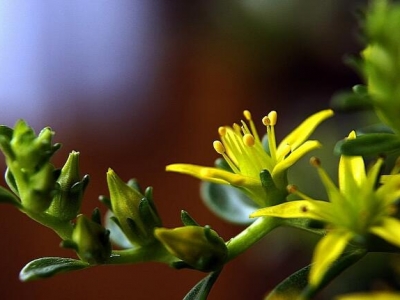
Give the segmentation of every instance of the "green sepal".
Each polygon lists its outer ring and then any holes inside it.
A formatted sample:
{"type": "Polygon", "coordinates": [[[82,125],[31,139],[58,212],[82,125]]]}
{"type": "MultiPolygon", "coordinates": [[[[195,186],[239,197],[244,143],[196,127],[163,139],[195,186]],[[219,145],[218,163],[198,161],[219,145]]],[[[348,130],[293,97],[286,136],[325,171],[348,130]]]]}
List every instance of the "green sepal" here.
{"type": "Polygon", "coordinates": [[[7,167],[5,174],[5,178],[6,182],[9,187],[15,194],[19,196],[19,193],[15,178],[10,169],[8,168],[7,167]]]}
{"type": "MultiPolygon", "coordinates": [[[[136,238],[142,242],[140,243],[146,243],[146,237],[145,235],[140,228],[139,228],[134,220],[130,218],[128,218],[127,217],[126,222],[129,228],[136,238]]],[[[123,230],[125,234],[126,234],[124,230],[123,230]]],[[[122,226],[121,229],[123,229],[122,226]]]]}
{"type": "Polygon", "coordinates": [[[212,272],[196,284],[183,299],[184,300],[206,300],[209,294],[221,271],[222,270],[217,270],[219,271],[212,272]]]}
{"type": "Polygon", "coordinates": [[[181,220],[184,226],[200,226],[189,214],[189,213],[184,210],[181,210],[181,220]]]}
{"type": "Polygon", "coordinates": [[[13,129],[9,127],[4,125],[0,125],[0,136],[2,136],[9,140],[11,140],[13,135],[13,129]]]}
{"type": "Polygon", "coordinates": [[[99,197],[99,201],[105,205],[106,207],[112,211],[112,206],[110,198],[106,196],[102,195],[100,196],[99,197]]]}
{"type": "Polygon", "coordinates": [[[130,187],[142,194],[143,194],[141,186],[140,186],[138,181],[136,180],[138,179],[130,179],[126,184],[130,187]]]}
{"type": "Polygon", "coordinates": [[[266,200],[265,203],[268,203],[268,206],[276,205],[281,203],[283,198],[284,200],[288,194],[287,189],[286,191],[287,182],[287,178],[286,171],[282,173],[281,181],[282,181],[280,185],[284,186],[286,188],[282,190],[277,188],[276,184],[272,178],[271,173],[267,170],[265,169],[260,172],[260,178],[261,184],[265,191],[266,196],[266,200]]]}
{"type": "Polygon", "coordinates": [[[143,198],[140,202],[138,207],[139,215],[140,219],[144,225],[145,230],[152,234],[154,227],[161,227],[162,223],[160,218],[156,212],[154,211],[153,207],[150,202],[147,198],[143,198]]]}
{"type": "Polygon", "coordinates": [[[132,248],[132,244],[128,239],[122,230],[118,220],[113,214],[111,210],[106,211],[105,220],[105,227],[109,229],[110,231],[110,239],[112,243],[123,249],[127,249],[132,248]]]}
{"type": "Polygon", "coordinates": [[[99,208],[96,207],[93,211],[91,215],[91,220],[96,223],[100,225],[102,225],[101,216],[101,214],[99,208]]]}
{"type": "Polygon", "coordinates": [[[3,203],[10,204],[20,209],[22,208],[22,206],[17,197],[12,193],[8,190],[0,186],[0,203],[3,203]]]}
{"type": "Polygon", "coordinates": [[[215,214],[219,217],[229,222],[236,224],[247,225],[253,222],[255,220],[249,218],[250,213],[252,213],[260,207],[255,206],[254,202],[238,189],[228,185],[222,185],[209,182],[201,182],[201,197],[206,206],[215,214]]]}
{"type": "Polygon", "coordinates": [[[39,279],[46,278],[62,273],[86,268],[90,266],[89,264],[82,261],[69,258],[51,257],[46,257],[34,260],[28,263],[20,272],[19,277],[21,281],[29,281],[39,279]]]}
{"type": "Polygon", "coordinates": [[[334,152],[339,155],[358,156],[373,156],[379,154],[384,154],[400,150],[400,137],[394,134],[386,133],[370,133],[372,134],[359,135],[356,139],[342,140],[335,145],[334,152]]]}
{"type": "Polygon", "coordinates": [[[68,249],[72,249],[76,251],[78,251],[78,246],[74,241],[70,240],[63,240],[62,242],[61,240],[60,247],[68,249]]]}

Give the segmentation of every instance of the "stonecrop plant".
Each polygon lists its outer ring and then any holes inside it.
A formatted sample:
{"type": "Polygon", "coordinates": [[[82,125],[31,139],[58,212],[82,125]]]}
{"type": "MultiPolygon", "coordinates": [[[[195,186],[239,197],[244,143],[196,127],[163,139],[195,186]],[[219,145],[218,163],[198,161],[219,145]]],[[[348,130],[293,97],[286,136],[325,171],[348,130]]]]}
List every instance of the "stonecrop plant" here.
{"type": "MultiPolygon", "coordinates": [[[[232,125],[218,128],[219,139],[213,142],[214,149],[221,156],[212,166],[178,163],[167,165],[166,170],[196,177],[202,181],[201,195],[209,208],[222,219],[245,226],[243,231],[226,241],[221,238],[215,228],[198,224],[186,210],[181,212],[182,227],[165,228],[153,197],[152,188],[142,189],[136,180],[123,181],[111,168],[107,173],[108,195],[99,198],[107,208],[104,221],[99,209],[94,209],[91,217],[81,214],[81,203],[90,178],[79,174],[79,152],[71,152],[64,166],[59,170],[50,161],[61,145],[52,143],[54,132],[46,127],[38,135],[24,120],[19,120],[14,127],[0,126],[0,147],[6,163],[5,179],[8,187],[0,187],[0,202],[14,206],[33,220],[54,231],[61,238],[61,246],[75,251],[76,257],[43,257],[30,262],[20,271],[20,280],[27,281],[46,278],[62,273],[102,265],[160,262],[177,269],[189,268],[206,273],[204,277],[183,299],[206,299],[226,264],[247,250],[277,227],[288,226],[299,228],[319,237],[310,264],[287,278],[267,295],[265,299],[312,299],[345,270],[356,266],[359,260],[372,252],[389,253],[400,253],[400,159],[396,159],[400,150],[400,3],[377,0],[369,4],[362,21],[365,49],[352,60],[364,81],[350,92],[336,94],[331,103],[331,107],[305,117],[303,122],[291,131],[280,141],[276,140],[275,130],[280,130],[277,111],[271,111],[257,123],[247,109],[243,113],[244,119],[232,125]],[[313,155],[313,151],[323,146],[320,141],[310,138],[322,122],[347,109],[369,109],[375,112],[381,123],[364,129],[354,128],[346,138],[337,142],[331,154],[339,156],[338,180],[332,179],[321,160],[313,155]],[[310,172],[315,168],[320,178],[320,185],[326,192],[326,197],[321,198],[306,194],[298,183],[288,175],[295,164],[305,156],[310,157],[310,172]]],[[[357,294],[337,295],[338,299],[400,299],[400,291],[393,289],[378,291],[361,291],[357,294]]]]}

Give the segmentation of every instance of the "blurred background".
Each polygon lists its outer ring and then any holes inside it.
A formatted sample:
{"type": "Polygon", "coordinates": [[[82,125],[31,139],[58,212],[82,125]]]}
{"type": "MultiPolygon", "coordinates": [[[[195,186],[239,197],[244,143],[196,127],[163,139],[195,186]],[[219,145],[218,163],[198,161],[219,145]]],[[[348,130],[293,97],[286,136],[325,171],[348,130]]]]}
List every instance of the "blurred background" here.
{"type": "MultiPolygon", "coordinates": [[[[54,164],[60,168],[71,150],[81,151],[81,173],[91,175],[91,182],[85,195],[83,213],[88,214],[98,205],[104,214],[106,208],[97,200],[99,195],[107,193],[105,173],[110,166],[124,179],[138,178],[143,186],[154,186],[155,200],[166,227],[180,226],[180,209],[186,209],[200,224],[209,224],[226,240],[242,230],[240,226],[228,224],[216,217],[204,207],[199,196],[199,181],[182,175],[165,173],[165,165],[178,162],[212,165],[217,156],[212,147],[218,126],[240,121],[243,109],[249,109],[257,122],[272,109],[279,112],[278,137],[282,137],[311,113],[327,108],[332,94],[361,82],[355,72],[343,63],[344,54],[357,54],[361,49],[355,12],[367,1],[331,0],[266,0],[222,1],[216,0],[168,1],[105,0],[93,1],[0,1],[0,123],[11,126],[22,117],[37,131],[48,125],[57,132],[54,141],[64,145],[55,157],[54,164]]],[[[205,274],[189,270],[176,271],[162,264],[131,265],[99,267],[61,275],[47,280],[24,283],[18,281],[18,272],[30,260],[45,256],[75,257],[72,251],[59,248],[59,238],[49,230],[35,223],[12,207],[4,205],[0,207],[0,299],[181,299],[205,274]]],[[[310,262],[314,239],[293,229],[279,229],[226,267],[212,291],[210,299],[261,299],[265,293],[288,275],[310,262]]],[[[315,135],[325,142],[325,150],[317,154],[328,159],[334,166],[336,158],[332,158],[332,147],[335,141],[348,134],[358,117],[353,115],[340,117],[325,122],[315,135]]],[[[314,170],[304,163],[306,170],[298,167],[291,176],[300,180],[306,176],[309,182],[316,178],[314,170]]]]}

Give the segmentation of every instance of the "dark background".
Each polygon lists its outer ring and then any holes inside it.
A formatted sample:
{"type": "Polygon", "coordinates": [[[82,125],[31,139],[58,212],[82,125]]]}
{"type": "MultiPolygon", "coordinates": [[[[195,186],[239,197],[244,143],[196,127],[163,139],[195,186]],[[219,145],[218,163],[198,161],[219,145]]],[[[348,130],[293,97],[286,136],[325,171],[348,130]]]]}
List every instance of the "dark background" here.
{"type": "MultiPolygon", "coordinates": [[[[339,90],[349,88],[360,81],[355,72],[343,63],[344,54],[357,54],[362,47],[357,38],[357,24],[354,12],[364,1],[333,0],[168,1],[20,1],[0,2],[0,123],[11,126],[22,117],[37,131],[49,125],[57,132],[54,141],[64,145],[55,157],[54,165],[60,167],[73,149],[81,152],[81,174],[90,174],[91,181],[84,200],[83,213],[88,214],[97,206],[106,211],[96,197],[107,192],[105,173],[110,166],[125,180],[135,176],[144,186],[153,185],[156,202],[166,227],[180,226],[179,216],[181,208],[187,210],[200,224],[209,224],[226,240],[241,231],[242,227],[225,223],[217,218],[202,205],[198,192],[199,182],[193,178],[164,172],[165,165],[177,162],[211,165],[217,156],[212,147],[212,141],[217,138],[217,126],[240,121],[243,109],[249,109],[257,122],[272,109],[277,110],[279,115],[277,134],[281,137],[311,113],[328,107],[331,96],[339,90]]],[[[99,267],[61,275],[47,280],[24,283],[18,281],[18,272],[29,260],[46,256],[75,257],[73,252],[59,248],[59,238],[49,230],[37,224],[10,206],[2,205],[0,211],[0,299],[180,299],[204,274],[189,270],[176,271],[164,265],[154,264],[99,267]]],[[[210,299],[258,299],[289,274],[310,261],[314,239],[293,230],[279,229],[226,267],[212,292],[210,299]]],[[[351,130],[352,116],[339,116],[338,120],[325,123],[319,134],[327,140],[327,154],[331,155],[332,138],[341,138],[351,130]]]]}

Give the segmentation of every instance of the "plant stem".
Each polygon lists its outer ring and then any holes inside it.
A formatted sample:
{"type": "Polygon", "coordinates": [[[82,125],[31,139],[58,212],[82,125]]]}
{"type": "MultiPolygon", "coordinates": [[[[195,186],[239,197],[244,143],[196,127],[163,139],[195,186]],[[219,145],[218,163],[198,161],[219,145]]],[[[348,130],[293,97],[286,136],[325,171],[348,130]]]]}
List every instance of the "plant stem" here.
{"type": "Polygon", "coordinates": [[[114,250],[111,255],[106,264],[122,264],[146,262],[152,261],[156,262],[160,262],[170,264],[176,261],[180,260],[173,256],[158,242],[155,242],[152,246],[140,247],[131,249],[121,250],[114,250]]]}
{"type": "Polygon", "coordinates": [[[245,251],[261,239],[268,233],[278,226],[282,223],[280,219],[272,217],[261,217],[254,222],[240,233],[227,242],[228,254],[227,262],[233,259],[245,251]]]}

